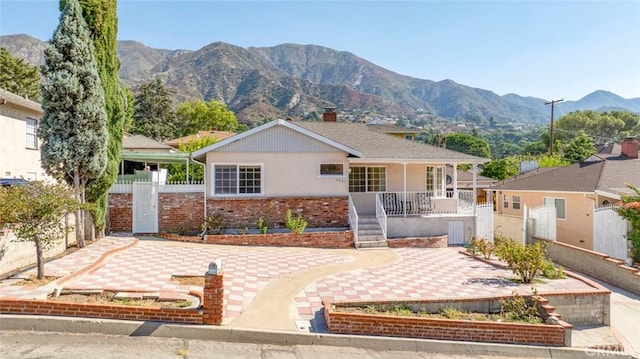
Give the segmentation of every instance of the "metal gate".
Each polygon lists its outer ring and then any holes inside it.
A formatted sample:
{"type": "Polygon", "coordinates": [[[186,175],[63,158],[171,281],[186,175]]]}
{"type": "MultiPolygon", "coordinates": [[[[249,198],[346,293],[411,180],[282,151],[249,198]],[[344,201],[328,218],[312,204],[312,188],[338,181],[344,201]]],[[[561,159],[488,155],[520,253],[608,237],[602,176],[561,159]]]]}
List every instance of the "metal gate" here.
{"type": "Polygon", "coordinates": [[[482,238],[489,241],[493,242],[494,237],[493,228],[493,203],[484,203],[476,205],[475,230],[475,236],[478,238],[482,238]]]}
{"type": "Polygon", "coordinates": [[[464,221],[448,221],[448,245],[462,245],[465,243],[464,238],[464,221]]]}
{"type": "Polygon", "coordinates": [[[624,260],[628,257],[627,246],[627,240],[626,236],[628,226],[627,221],[616,212],[616,207],[608,205],[594,209],[593,224],[594,231],[593,244],[594,251],[605,254],[611,257],[624,260]]]}
{"type": "Polygon", "coordinates": [[[153,182],[139,181],[133,183],[132,192],[132,200],[133,204],[132,213],[132,229],[133,233],[158,233],[158,182],[153,182]]]}
{"type": "Polygon", "coordinates": [[[555,241],[557,239],[556,228],[556,207],[537,207],[530,209],[529,217],[533,218],[534,222],[533,227],[533,236],[540,238],[551,240],[555,241]]]}

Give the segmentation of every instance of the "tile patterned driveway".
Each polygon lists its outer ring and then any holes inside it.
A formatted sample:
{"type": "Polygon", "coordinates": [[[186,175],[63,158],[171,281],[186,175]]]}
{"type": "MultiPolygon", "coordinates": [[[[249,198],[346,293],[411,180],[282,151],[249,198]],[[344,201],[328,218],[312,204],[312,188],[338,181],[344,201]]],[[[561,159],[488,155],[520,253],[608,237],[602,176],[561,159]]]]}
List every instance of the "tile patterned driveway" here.
{"type": "MultiPolygon", "coordinates": [[[[393,250],[403,258],[398,262],[390,265],[341,273],[321,279],[308,286],[296,296],[295,303],[299,316],[304,319],[310,319],[321,307],[322,300],[337,301],[436,298],[475,297],[501,295],[508,295],[515,291],[521,294],[531,293],[531,285],[517,284],[510,280],[513,276],[511,271],[502,269],[460,253],[458,248],[423,249],[417,248],[401,248],[393,250]]],[[[551,280],[534,284],[539,293],[561,291],[588,291],[594,288],[585,283],[571,278],[551,280]]]]}

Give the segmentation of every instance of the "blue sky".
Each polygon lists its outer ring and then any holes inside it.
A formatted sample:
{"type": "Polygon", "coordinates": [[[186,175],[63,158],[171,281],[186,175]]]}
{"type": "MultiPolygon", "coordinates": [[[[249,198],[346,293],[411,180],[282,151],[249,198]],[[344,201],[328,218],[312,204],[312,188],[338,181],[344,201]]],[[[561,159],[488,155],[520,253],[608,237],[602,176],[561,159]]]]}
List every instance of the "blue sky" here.
{"type": "MultiPolygon", "coordinates": [[[[380,66],[401,74],[437,81],[449,78],[462,84],[489,90],[501,95],[509,93],[551,99],[577,100],[597,89],[609,90],[626,98],[640,97],[640,1],[354,1],[179,1],[119,0],[118,5],[119,29],[118,37],[122,40],[135,40],[156,48],[195,50],[212,42],[221,41],[244,47],[272,46],[283,43],[314,44],[350,52],[380,66]]],[[[0,35],[24,33],[48,41],[58,24],[58,0],[0,0],[0,35]]]]}

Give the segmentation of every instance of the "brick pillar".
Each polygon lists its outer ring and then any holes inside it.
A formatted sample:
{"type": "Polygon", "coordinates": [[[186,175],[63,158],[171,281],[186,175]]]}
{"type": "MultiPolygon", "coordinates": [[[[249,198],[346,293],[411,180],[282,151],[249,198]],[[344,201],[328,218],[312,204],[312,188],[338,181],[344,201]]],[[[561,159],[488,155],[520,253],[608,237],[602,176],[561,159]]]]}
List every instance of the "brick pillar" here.
{"type": "Polygon", "coordinates": [[[224,292],[223,275],[221,272],[214,274],[207,272],[205,276],[203,296],[203,324],[208,325],[221,325],[224,311],[223,296],[224,292]]]}

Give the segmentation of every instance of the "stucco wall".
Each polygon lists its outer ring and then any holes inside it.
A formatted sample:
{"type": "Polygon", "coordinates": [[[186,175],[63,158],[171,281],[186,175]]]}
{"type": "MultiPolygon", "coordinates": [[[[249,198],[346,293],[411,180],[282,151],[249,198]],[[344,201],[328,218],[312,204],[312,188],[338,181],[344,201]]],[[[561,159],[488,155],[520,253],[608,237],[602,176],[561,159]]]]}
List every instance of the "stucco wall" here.
{"type": "Polygon", "coordinates": [[[450,221],[464,221],[464,240],[469,241],[474,232],[475,226],[474,218],[469,216],[443,216],[439,217],[433,216],[427,217],[414,216],[410,217],[388,217],[388,238],[413,237],[433,237],[448,234],[450,221]]]}
{"type": "Polygon", "coordinates": [[[541,192],[498,191],[496,202],[497,214],[522,218],[524,213],[525,204],[529,208],[543,206],[545,197],[560,198],[564,198],[566,202],[566,219],[557,219],[557,240],[564,243],[587,249],[593,249],[593,220],[594,196],[586,193],[560,192],[541,192]],[[513,209],[512,197],[514,195],[520,196],[520,209],[513,209]],[[503,195],[507,194],[509,198],[509,208],[504,208],[503,203],[503,195]]]}
{"type": "Polygon", "coordinates": [[[27,148],[26,131],[26,119],[29,118],[38,120],[41,116],[41,113],[16,106],[10,103],[0,105],[0,146],[0,177],[10,178],[15,177],[33,178],[31,174],[35,174],[35,179],[39,180],[50,179],[40,165],[40,150],[37,148],[27,148]]]}
{"type": "Polygon", "coordinates": [[[518,241],[519,242],[524,243],[523,230],[524,223],[523,222],[523,218],[514,216],[501,215],[494,212],[494,236],[502,237],[518,241]]]}

